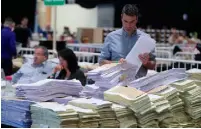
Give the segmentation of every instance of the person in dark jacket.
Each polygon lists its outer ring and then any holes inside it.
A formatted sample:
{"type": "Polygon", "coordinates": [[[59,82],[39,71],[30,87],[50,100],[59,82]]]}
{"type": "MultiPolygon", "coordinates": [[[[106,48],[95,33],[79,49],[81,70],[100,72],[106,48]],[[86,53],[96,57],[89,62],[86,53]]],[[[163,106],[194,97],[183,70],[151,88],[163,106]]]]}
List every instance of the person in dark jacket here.
{"type": "Polygon", "coordinates": [[[4,23],[4,27],[1,31],[1,67],[4,71],[6,76],[11,75],[12,75],[12,60],[13,56],[16,56],[16,41],[15,34],[12,30],[13,24],[13,20],[10,18],[6,18],[4,23]]]}
{"type": "Polygon", "coordinates": [[[77,58],[75,54],[71,49],[67,48],[66,48],[62,50],[58,53],[58,55],[60,63],[58,66],[56,66],[54,70],[52,75],[48,78],[55,79],[65,79],[70,80],[75,79],[79,80],[82,84],[84,87],[86,83],[86,78],[83,72],[81,71],[79,65],[78,67],[78,63],[77,58]],[[59,76],[56,76],[57,72],[59,72],[58,75],[59,76]]]}

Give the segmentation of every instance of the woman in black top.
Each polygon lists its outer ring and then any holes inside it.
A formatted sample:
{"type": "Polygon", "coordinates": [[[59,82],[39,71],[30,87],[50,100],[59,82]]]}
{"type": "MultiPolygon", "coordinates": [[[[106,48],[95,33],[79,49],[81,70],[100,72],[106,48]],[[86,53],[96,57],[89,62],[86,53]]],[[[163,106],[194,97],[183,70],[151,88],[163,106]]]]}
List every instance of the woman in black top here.
{"type": "Polygon", "coordinates": [[[48,78],[55,79],[68,79],[66,80],[76,79],[78,80],[82,83],[83,87],[86,83],[86,78],[84,74],[80,69],[78,65],[77,57],[76,56],[72,50],[68,48],[65,49],[60,51],[58,54],[59,59],[60,63],[58,66],[56,66],[53,72],[52,76],[51,76],[48,78]],[[60,72],[57,77],[56,74],[59,70],[60,72]]]}

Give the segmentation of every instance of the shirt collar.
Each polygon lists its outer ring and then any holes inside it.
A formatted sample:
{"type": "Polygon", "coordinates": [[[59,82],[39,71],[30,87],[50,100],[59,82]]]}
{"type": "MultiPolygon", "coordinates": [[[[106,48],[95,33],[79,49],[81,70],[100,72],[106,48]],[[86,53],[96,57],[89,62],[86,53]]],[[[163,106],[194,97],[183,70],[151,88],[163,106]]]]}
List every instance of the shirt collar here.
{"type": "Polygon", "coordinates": [[[2,29],[6,29],[11,31],[11,28],[6,26],[2,29]]]}
{"type": "MultiPolygon", "coordinates": [[[[123,28],[122,26],[122,32],[124,36],[128,37],[129,35],[123,28]]],[[[135,36],[137,33],[137,28],[136,31],[133,33],[132,33],[131,37],[135,36]]]]}

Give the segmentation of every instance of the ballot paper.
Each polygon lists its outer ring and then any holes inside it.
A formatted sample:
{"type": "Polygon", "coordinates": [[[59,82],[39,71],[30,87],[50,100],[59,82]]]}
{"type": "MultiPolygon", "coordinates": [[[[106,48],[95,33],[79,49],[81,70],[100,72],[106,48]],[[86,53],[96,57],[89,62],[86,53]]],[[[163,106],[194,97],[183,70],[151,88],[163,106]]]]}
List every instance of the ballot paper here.
{"type": "Polygon", "coordinates": [[[51,128],[59,128],[64,127],[69,128],[74,128],[78,127],[78,124],[79,120],[77,112],[74,111],[74,109],[68,106],[67,106],[53,102],[39,102],[31,106],[32,120],[33,122],[32,127],[42,128],[46,127],[51,128]]]}
{"type": "Polygon", "coordinates": [[[187,78],[187,74],[185,73],[185,69],[181,69],[180,68],[176,69],[173,69],[158,73],[155,74],[150,76],[140,78],[129,83],[128,86],[130,86],[145,92],[147,92],[160,86],[167,85],[177,81],[183,80],[187,78]]]}
{"type": "Polygon", "coordinates": [[[46,80],[42,80],[35,83],[27,84],[17,84],[16,87],[16,96],[18,97],[22,97],[26,98],[30,100],[39,101],[46,101],[51,100],[55,98],[61,97],[72,96],[76,96],[78,97],[83,88],[83,87],[80,82],[81,81],[75,80],[64,80],[48,79],[44,79],[46,80]]]}
{"type": "Polygon", "coordinates": [[[61,98],[55,98],[50,101],[56,102],[60,104],[64,104],[67,105],[69,101],[76,99],[77,99],[77,97],[69,96],[61,98]]]}
{"type": "Polygon", "coordinates": [[[31,118],[30,105],[33,104],[34,104],[34,102],[26,100],[23,100],[15,98],[9,98],[3,97],[1,101],[1,120],[2,124],[10,125],[10,126],[22,128],[30,128],[32,123],[31,118]]]}
{"type": "Polygon", "coordinates": [[[136,43],[129,53],[126,57],[126,62],[132,66],[133,66],[137,67],[137,71],[139,70],[142,64],[141,59],[140,61],[139,56],[140,54],[149,53],[155,49],[156,43],[155,43],[156,41],[151,38],[147,36],[140,36],[136,43]]]}
{"type": "Polygon", "coordinates": [[[186,71],[189,75],[189,79],[196,80],[200,80],[201,82],[201,70],[199,69],[191,69],[187,71],[186,71]]]}

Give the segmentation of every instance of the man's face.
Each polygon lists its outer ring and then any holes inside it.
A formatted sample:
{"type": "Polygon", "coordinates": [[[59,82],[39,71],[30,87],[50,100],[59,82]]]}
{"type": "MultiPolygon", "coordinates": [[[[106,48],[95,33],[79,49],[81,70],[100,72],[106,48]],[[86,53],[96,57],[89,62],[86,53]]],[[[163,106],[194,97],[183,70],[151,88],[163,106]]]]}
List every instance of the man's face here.
{"type": "Polygon", "coordinates": [[[45,60],[46,62],[47,58],[44,54],[44,53],[43,49],[39,48],[37,48],[36,50],[35,48],[34,57],[34,64],[38,64],[36,65],[42,64],[45,60]]]}
{"type": "Polygon", "coordinates": [[[132,33],[136,28],[137,20],[138,22],[137,16],[129,16],[125,14],[123,14],[121,15],[122,21],[122,25],[125,31],[129,33],[132,33]]]}
{"type": "Polygon", "coordinates": [[[27,26],[28,24],[28,19],[26,18],[24,18],[21,23],[22,25],[27,26]]]}

